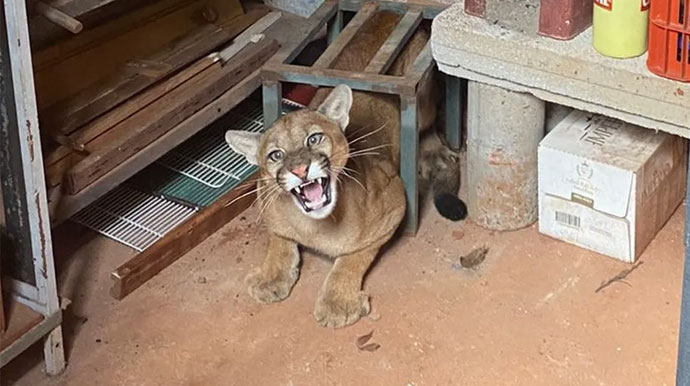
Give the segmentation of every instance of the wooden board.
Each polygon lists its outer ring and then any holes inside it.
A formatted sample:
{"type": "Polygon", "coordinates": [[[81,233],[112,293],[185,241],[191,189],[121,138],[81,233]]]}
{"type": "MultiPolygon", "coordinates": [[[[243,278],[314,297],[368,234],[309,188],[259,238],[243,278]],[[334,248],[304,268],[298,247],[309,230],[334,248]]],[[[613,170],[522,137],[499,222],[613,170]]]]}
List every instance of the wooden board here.
{"type": "Polygon", "coordinates": [[[48,127],[50,131],[58,131],[65,135],[71,133],[77,128],[106,112],[146,88],[219,47],[229,41],[263,14],[259,11],[255,11],[238,19],[230,28],[220,28],[212,24],[206,25],[169,44],[162,49],[147,57],[132,60],[126,63],[116,72],[107,78],[46,110],[43,114],[43,127],[48,127]]]}
{"type": "Polygon", "coordinates": [[[110,275],[113,282],[110,292],[114,298],[121,299],[140,286],[193,248],[242,212],[251,205],[255,198],[255,184],[246,183],[226,194],[211,205],[176,228],[162,239],[118,268],[110,275]]]}
{"type": "MultiPolygon", "coordinates": [[[[128,12],[132,12],[136,9],[146,5],[142,4],[141,0],[63,0],[52,3],[63,12],[79,20],[83,24],[86,29],[105,24],[109,21],[117,18],[128,12]]],[[[52,23],[48,20],[38,15],[34,15],[29,4],[27,2],[29,17],[29,30],[32,49],[36,50],[40,50],[61,40],[72,37],[70,33],[52,23]]]]}
{"type": "MultiPolygon", "coordinates": [[[[141,95],[137,95],[99,117],[95,119],[68,135],[68,139],[74,143],[82,145],[86,145],[100,135],[135,112],[151,103],[151,98],[156,99],[161,95],[153,95],[146,90],[141,95]]],[[[77,161],[65,161],[64,159],[72,154],[72,149],[68,146],[49,144],[45,148],[44,161],[47,168],[47,173],[54,175],[50,180],[61,179],[64,172],[77,161]]],[[[249,11],[243,16],[237,19],[237,23],[224,29],[230,38],[235,36],[248,26],[268,13],[268,8],[257,8],[249,11]]],[[[121,92],[128,87],[126,80],[120,84],[121,92]]],[[[168,82],[159,80],[143,75],[141,77],[163,83],[168,82]]],[[[119,94],[110,100],[121,100],[123,95],[119,94]]],[[[106,89],[107,85],[102,85],[101,89],[106,89]]],[[[76,154],[77,160],[83,158],[76,154]]],[[[62,115],[67,114],[55,112],[62,115]]],[[[46,127],[50,127],[47,122],[46,127]]]]}
{"type": "Polygon", "coordinates": [[[8,302],[6,311],[7,321],[6,329],[0,333],[0,351],[5,349],[26,333],[36,326],[43,320],[43,316],[15,300],[13,300],[8,302]]]}
{"type": "Polygon", "coordinates": [[[387,72],[389,68],[402,50],[422,20],[422,14],[421,10],[408,10],[387,40],[383,44],[374,57],[366,67],[365,72],[383,74],[387,72]]]}
{"type": "MultiPolygon", "coordinates": [[[[148,56],[176,39],[186,35],[204,25],[210,24],[201,16],[206,7],[206,1],[186,1],[171,2],[167,7],[148,17],[142,25],[125,25],[127,29],[123,30],[119,20],[112,21],[117,27],[117,34],[107,33],[107,38],[90,40],[81,44],[71,53],[53,56],[37,52],[34,64],[38,108],[41,113],[58,102],[70,97],[92,85],[96,84],[117,72],[124,64],[133,59],[148,56]],[[180,8],[177,4],[186,4],[180,8]]],[[[235,18],[243,13],[239,0],[207,0],[216,7],[224,10],[232,5],[235,9],[228,9],[223,16],[235,18]]],[[[74,36],[74,40],[81,40],[90,35],[88,30],[74,36]]]]}
{"type": "Polygon", "coordinates": [[[91,143],[93,149],[89,156],[79,162],[65,176],[63,191],[69,194],[75,194],[128,158],[142,149],[186,118],[202,108],[250,74],[280,48],[275,40],[263,40],[244,49],[233,59],[223,66],[217,63],[168,93],[144,109],[139,111],[91,143]]]}
{"type": "Polygon", "coordinates": [[[322,69],[330,67],[336,60],[340,54],[363,26],[376,12],[378,5],[374,2],[367,2],[362,5],[362,7],[331,44],[326,49],[313,65],[312,67],[316,69],[322,69]]]}

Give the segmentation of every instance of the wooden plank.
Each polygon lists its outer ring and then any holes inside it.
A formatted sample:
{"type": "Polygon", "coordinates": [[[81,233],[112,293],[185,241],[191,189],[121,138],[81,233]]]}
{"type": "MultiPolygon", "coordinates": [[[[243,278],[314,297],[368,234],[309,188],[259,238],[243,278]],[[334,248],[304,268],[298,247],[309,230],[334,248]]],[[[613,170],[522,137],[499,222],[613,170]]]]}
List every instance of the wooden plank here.
{"type": "MultiPolygon", "coordinates": [[[[68,139],[77,145],[82,146],[88,151],[99,145],[90,144],[100,135],[121,123],[125,120],[151,104],[193,77],[210,67],[217,62],[217,56],[209,55],[162,82],[128,100],[120,106],[93,121],[80,130],[69,136],[68,139]]],[[[46,179],[48,186],[55,186],[61,184],[65,174],[75,165],[88,156],[88,154],[74,152],[62,145],[58,150],[49,153],[50,158],[46,158],[46,179]]]]}
{"type": "Polygon", "coordinates": [[[62,134],[69,134],[77,128],[114,107],[163,78],[207,54],[228,41],[253,22],[260,13],[256,12],[246,17],[241,17],[232,29],[224,29],[211,25],[207,25],[188,35],[172,43],[149,57],[132,60],[121,67],[119,71],[107,79],[84,90],[45,111],[43,117],[44,123],[54,131],[57,127],[62,134]],[[154,67],[153,71],[145,68],[152,63],[154,67]]]}
{"type": "Polygon", "coordinates": [[[83,24],[69,15],[41,1],[37,1],[35,4],[35,10],[53,23],[65,29],[74,34],[77,34],[83,30],[83,24]]]}
{"type": "Polygon", "coordinates": [[[281,48],[269,62],[274,63],[286,63],[290,62],[299,55],[306,45],[312,41],[313,39],[336,13],[338,9],[336,0],[326,0],[307,20],[294,16],[283,15],[282,22],[267,30],[267,33],[278,40],[281,44],[281,48]]]}
{"type": "Polygon", "coordinates": [[[141,110],[92,143],[96,150],[66,173],[63,191],[73,195],[99,178],[132,155],[143,149],[154,140],[219,96],[251,73],[277,51],[278,43],[273,39],[261,41],[248,47],[239,55],[224,66],[216,64],[165,95],[150,105],[147,109],[141,110]]]}
{"type": "MultiPolygon", "coordinates": [[[[79,20],[83,25],[86,30],[105,24],[109,21],[120,17],[124,14],[130,12],[136,12],[136,9],[145,6],[140,0],[67,0],[53,5],[59,8],[63,12],[79,20]]],[[[29,24],[32,49],[37,50],[41,50],[52,44],[71,37],[70,33],[50,22],[47,19],[38,17],[30,17],[30,26],[29,24]]]]}
{"type": "Polygon", "coordinates": [[[362,27],[375,13],[377,9],[377,3],[371,2],[366,2],[357,13],[345,27],[338,36],[333,43],[329,45],[323,53],[313,65],[312,68],[317,69],[322,69],[330,67],[335,61],[343,50],[350,42],[362,27]]]}
{"type": "Polygon", "coordinates": [[[7,326],[5,330],[0,333],[0,351],[4,350],[30,330],[38,325],[43,320],[43,316],[39,313],[22,304],[16,300],[8,301],[7,308],[7,326]]]}
{"type": "Polygon", "coordinates": [[[111,171],[75,195],[70,196],[64,195],[56,207],[53,226],[60,224],[97,199],[125,181],[137,172],[165,154],[173,148],[190,138],[202,129],[231,110],[248,97],[260,86],[259,71],[257,70],[237,85],[193,115],[150,144],[143,150],[120,164],[111,171]]]}
{"type": "MultiPolygon", "coordinates": [[[[450,5],[428,0],[407,0],[403,2],[401,1],[384,1],[378,0],[378,5],[380,10],[394,11],[402,14],[410,7],[423,9],[423,15],[424,19],[433,19],[450,5]]],[[[339,7],[341,11],[357,12],[360,8],[367,0],[339,0],[339,7]]]]}
{"type": "Polygon", "coordinates": [[[200,60],[166,80],[135,96],[116,108],[88,124],[83,128],[68,137],[75,145],[84,147],[86,151],[82,153],[71,151],[67,146],[62,146],[55,151],[49,153],[50,158],[46,159],[46,179],[49,186],[55,186],[61,183],[65,174],[76,164],[88,156],[88,150],[93,151],[99,144],[91,144],[99,136],[148,106],[185,82],[213,65],[218,60],[214,54],[200,60]]]}
{"type": "Polygon", "coordinates": [[[334,87],[341,83],[346,84],[355,90],[379,92],[388,94],[403,95],[414,95],[416,91],[416,84],[403,77],[377,74],[350,72],[352,71],[329,69],[315,69],[311,67],[283,64],[267,63],[262,70],[262,79],[265,81],[278,81],[308,84],[323,86],[334,87]]]}
{"type": "MultiPolygon", "coordinates": [[[[218,59],[213,55],[209,55],[197,61],[190,66],[173,75],[169,78],[130,98],[116,108],[95,119],[84,126],[67,137],[75,146],[87,148],[89,143],[100,135],[116,125],[152,103],[173,89],[179,86],[192,77],[198,74],[215,63],[218,59]]],[[[62,146],[47,153],[45,158],[46,168],[50,169],[64,158],[70,155],[73,151],[67,146],[62,146]]]]}
{"type": "Polygon", "coordinates": [[[415,31],[417,27],[422,21],[422,12],[419,10],[408,10],[388,38],[377,52],[375,56],[365,68],[365,72],[383,74],[387,71],[403,48],[415,31]]]}
{"type": "Polygon", "coordinates": [[[231,45],[222,49],[218,54],[220,60],[224,63],[230,59],[254,39],[254,35],[261,34],[281,17],[281,12],[270,12],[248,28],[236,37],[231,45]]]}
{"type": "Polygon", "coordinates": [[[407,70],[407,76],[415,76],[419,77],[427,71],[433,64],[433,58],[430,45],[432,41],[428,40],[424,47],[420,52],[418,56],[413,63],[413,66],[407,70]]]}
{"type": "MultiPolygon", "coordinates": [[[[209,0],[207,1],[195,1],[172,10],[166,8],[164,16],[153,19],[138,27],[128,26],[126,30],[100,41],[96,44],[91,43],[86,50],[75,52],[74,55],[58,56],[48,67],[39,60],[42,55],[37,53],[34,67],[39,108],[41,112],[57,103],[101,82],[119,71],[129,61],[136,58],[145,58],[176,40],[180,39],[202,27],[210,25],[201,15],[207,3],[225,7],[233,4],[237,7],[230,15],[222,14],[224,17],[228,16],[238,17],[243,13],[239,0],[209,0]]],[[[89,31],[84,31],[73,39],[88,35],[89,31]]]]}
{"type": "Polygon", "coordinates": [[[111,275],[113,282],[110,293],[114,298],[120,300],[178,259],[251,205],[255,198],[255,184],[246,183],[224,195],[210,206],[180,225],[159,241],[116,269],[111,275]]]}
{"type": "MultiPolygon", "coordinates": [[[[214,121],[225,114],[250,95],[261,86],[260,70],[258,69],[240,83],[166,133],[152,143],[143,151],[131,157],[77,194],[70,196],[65,194],[56,206],[55,216],[51,218],[54,226],[67,219],[157,159],[176,146],[183,142],[214,121]]],[[[270,62],[279,63],[291,61],[324,26],[337,10],[337,1],[327,0],[307,20],[290,14],[284,14],[279,21],[267,30],[265,34],[269,38],[274,38],[281,44],[281,48],[271,57],[270,62]]]]}
{"type": "MultiPolygon", "coordinates": [[[[127,100],[117,107],[88,123],[68,136],[69,140],[76,144],[84,145],[93,140],[115,124],[130,116],[140,108],[149,104],[160,96],[155,92],[150,89],[127,100]]],[[[244,27],[252,23],[267,13],[268,13],[268,8],[251,10],[244,15],[233,28],[233,31],[227,31],[230,35],[237,33],[244,27]]],[[[72,149],[67,146],[57,146],[45,154],[45,164],[49,167],[58,162],[72,153],[72,149]]],[[[206,62],[210,59],[203,58],[199,61],[206,62]]],[[[180,72],[194,71],[186,69],[180,72]]],[[[192,66],[196,66],[201,65],[198,63],[192,66]]],[[[169,89],[171,84],[167,83],[169,89]]],[[[159,87],[154,85],[153,88],[159,87]]],[[[177,76],[173,74],[173,78],[177,76]]],[[[163,83],[170,81],[166,80],[163,83]]]]}

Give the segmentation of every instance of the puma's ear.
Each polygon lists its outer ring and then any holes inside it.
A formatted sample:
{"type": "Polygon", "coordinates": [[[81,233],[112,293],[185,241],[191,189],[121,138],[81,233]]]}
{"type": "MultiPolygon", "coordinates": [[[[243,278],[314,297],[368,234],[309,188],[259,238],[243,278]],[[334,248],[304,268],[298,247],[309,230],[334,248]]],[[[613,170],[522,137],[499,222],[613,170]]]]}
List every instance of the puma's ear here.
{"type": "Polygon", "coordinates": [[[352,90],[346,85],[341,84],[334,88],[329,95],[319,107],[318,111],[337,123],[343,132],[349,123],[349,113],[352,105],[353,97],[352,90]]]}
{"type": "Polygon", "coordinates": [[[261,133],[255,133],[239,130],[228,130],[225,135],[225,139],[232,150],[244,156],[249,163],[254,165],[258,165],[257,159],[261,133]]]}

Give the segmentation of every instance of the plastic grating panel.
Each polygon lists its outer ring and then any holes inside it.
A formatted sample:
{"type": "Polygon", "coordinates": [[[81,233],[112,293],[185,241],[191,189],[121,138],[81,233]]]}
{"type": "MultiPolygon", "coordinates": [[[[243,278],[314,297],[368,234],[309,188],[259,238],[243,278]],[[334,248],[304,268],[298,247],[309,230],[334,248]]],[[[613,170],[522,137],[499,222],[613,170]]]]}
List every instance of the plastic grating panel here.
{"type": "Polygon", "coordinates": [[[168,232],[192,216],[197,210],[161,197],[157,197],[126,186],[119,186],[75,215],[71,220],[89,228],[103,235],[128,246],[140,252],[159,240],[168,232]]]}
{"type": "MultiPolygon", "coordinates": [[[[227,124],[221,125],[214,125],[201,135],[196,135],[161,158],[157,163],[169,169],[216,190],[227,184],[231,179],[240,182],[253,173],[255,167],[246,162],[242,156],[232,151],[224,140],[225,131],[229,129],[253,132],[261,132],[263,128],[263,113],[261,104],[253,100],[249,100],[244,102],[230,112],[227,118],[227,124]]],[[[303,107],[292,102],[284,100],[284,111],[289,112],[303,107]]]]}
{"type": "MultiPolygon", "coordinates": [[[[135,179],[136,185],[142,189],[194,207],[207,207],[224,194],[236,187],[256,172],[257,167],[246,162],[244,158],[230,149],[224,138],[225,132],[229,129],[259,132],[263,131],[263,113],[260,101],[246,100],[225,116],[165,156],[138,175],[135,179]]],[[[303,106],[284,99],[283,108],[285,113],[303,108],[303,106]]]]}
{"type": "MultiPolygon", "coordinates": [[[[124,185],[115,189],[75,215],[72,220],[101,234],[141,252],[160,239],[168,232],[185,221],[202,207],[212,204],[216,199],[237,186],[253,174],[257,168],[245,161],[243,157],[231,150],[224,139],[225,131],[229,129],[259,132],[263,130],[263,113],[260,101],[246,100],[221,119],[170,152],[135,176],[128,182],[129,186],[124,185]]],[[[283,109],[286,114],[304,107],[284,99],[283,109]]]]}

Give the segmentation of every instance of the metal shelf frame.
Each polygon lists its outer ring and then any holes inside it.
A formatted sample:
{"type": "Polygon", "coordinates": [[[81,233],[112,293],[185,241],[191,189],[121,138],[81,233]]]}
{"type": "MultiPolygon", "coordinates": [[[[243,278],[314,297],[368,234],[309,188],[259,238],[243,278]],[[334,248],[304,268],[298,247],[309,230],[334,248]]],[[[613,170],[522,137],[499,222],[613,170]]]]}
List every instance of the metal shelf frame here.
{"type": "Polygon", "coordinates": [[[60,374],[65,366],[63,339],[61,326],[62,314],[57,291],[56,278],[40,136],[37,113],[26,5],[25,1],[3,0],[0,18],[0,114],[0,170],[7,235],[13,254],[9,256],[3,255],[3,260],[12,258],[12,263],[21,267],[12,277],[2,277],[3,286],[12,297],[42,315],[43,320],[0,352],[0,367],[5,365],[39,340],[44,339],[45,371],[50,375],[60,374]]]}

